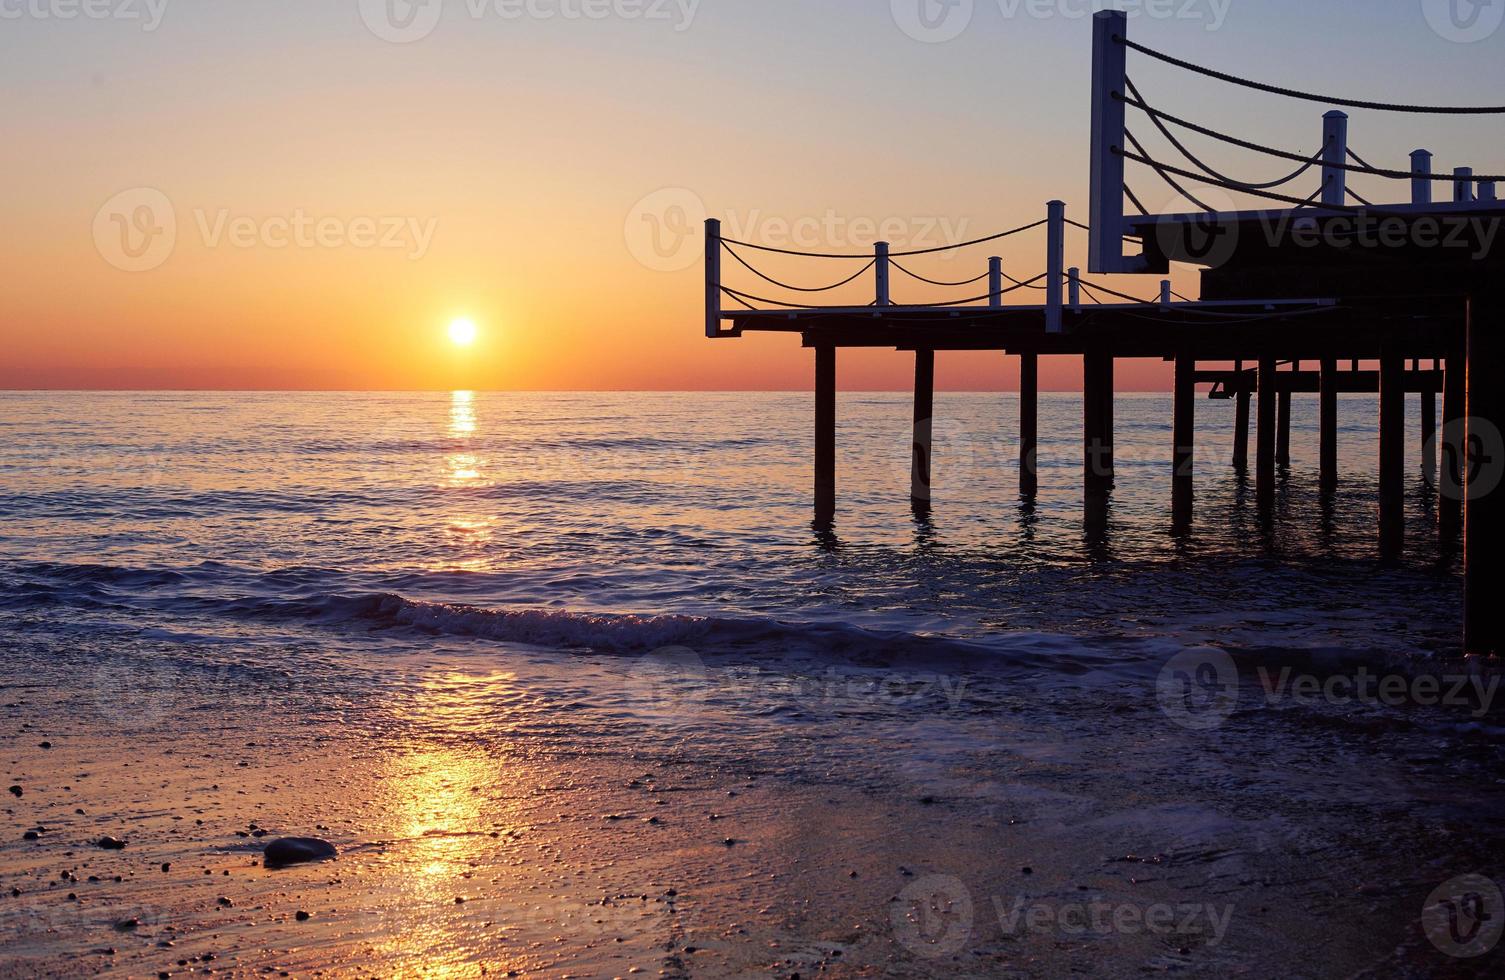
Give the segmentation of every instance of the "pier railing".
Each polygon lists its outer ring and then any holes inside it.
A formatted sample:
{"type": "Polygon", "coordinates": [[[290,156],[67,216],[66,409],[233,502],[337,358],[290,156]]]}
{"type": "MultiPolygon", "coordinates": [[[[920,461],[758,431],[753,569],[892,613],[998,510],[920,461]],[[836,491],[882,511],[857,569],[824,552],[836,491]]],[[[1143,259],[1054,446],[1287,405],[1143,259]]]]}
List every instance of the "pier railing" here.
{"type": "Polygon", "coordinates": [[[1094,15],[1089,269],[1095,274],[1164,272],[1148,253],[1126,254],[1124,242],[1143,238],[1143,227],[1150,222],[1173,224],[1191,219],[1233,221],[1241,214],[1207,204],[1186,184],[1194,183],[1253,198],[1279,210],[1310,210],[1314,214],[1351,213],[1376,208],[1396,216],[1447,209],[1446,203],[1434,200],[1435,184],[1451,185],[1451,205],[1461,208],[1496,205],[1501,175],[1477,175],[1470,166],[1459,166],[1446,173],[1433,173],[1433,153],[1423,148],[1411,152],[1407,170],[1371,166],[1349,143],[1349,115],[1341,107],[1400,113],[1464,116],[1505,113],[1505,106],[1438,106],[1386,103],[1315,94],[1246,79],[1179,59],[1129,40],[1127,15],[1120,11],[1104,11],[1094,15]],[[1322,116],[1320,149],[1306,153],[1268,146],[1161,110],[1141,93],[1127,71],[1130,51],[1187,72],[1266,94],[1334,106],[1322,116]],[[1240,180],[1214,167],[1189,148],[1176,131],[1194,134],[1298,168],[1272,180],[1240,180]],[[1126,166],[1129,161],[1141,165],[1199,211],[1190,215],[1152,214],[1127,181],[1126,166]],[[1137,110],[1184,161],[1184,167],[1157,160],[1128,126],[1127,109],[1137,110]],[[1378,203],[1365,198],[1350,184],[1350,174],[1409,183],[1408,200],[1378,203]],[[1316,168],[1318,184],[1309,194],[1276,190],[1294,184],[1316,168]]]}
{"type": "Polygon", "coordinates": [[[1066,267],[1066,239],[1068,230],[1089,231],[1088,225],[1069,219],[1064,201],[1049,201],[1044,218],[990,236],[943,246],[896,251],[889,242],[877,242],[869,254],[801,251],[725,238],[720,219],[710,218],[705,222],[705,328],[707,338],[735,336],[720,325],[733,314],[814,311],[881,314],[892,310],[941,310],[963,308],[1010,309],[1038,309],[1043,313],[1046,333],[1063,332],[1065,310],[1081,310],[1085,299],[1094,305],[1112,305],[1104,296],[1130,304],[1152,307],[1187,299],[1172,291],[1169,279],[1162,282],[1156,299],[1142,299],[1085,279],[1078,267],[1066,267]],[[1044,229],[1043,271],[1023,279],[1006,272],[1001,256],[988,256],[984,269],[968,279],[944,280],[925,276],[908,267],[909,258],[957,251],[1029,233],[1044,229]],[[865,280],[871,282],[873,301],[863,305],[819,305],[760,295],[730,285],[724,276],[727,257],[744,273],[776,288],[808,297],[832,292],[865,280]],[[854,271],[820,285],[800,285],[780,279],[759,268],[746,253],[756,252],[827,262],[863,263],[854,271]],[[959,299],[945,299],[916,303],[896,303],[891,285],[896,274],[926,286],[953,290],[986,284],[986,291],[959,299]],[[1006,306],[1004,298],[1017,293],[1040,293],[1040,303],[1006,306]],[[722,304],[728,300],[736,306],[730,310],[722,304]]]}

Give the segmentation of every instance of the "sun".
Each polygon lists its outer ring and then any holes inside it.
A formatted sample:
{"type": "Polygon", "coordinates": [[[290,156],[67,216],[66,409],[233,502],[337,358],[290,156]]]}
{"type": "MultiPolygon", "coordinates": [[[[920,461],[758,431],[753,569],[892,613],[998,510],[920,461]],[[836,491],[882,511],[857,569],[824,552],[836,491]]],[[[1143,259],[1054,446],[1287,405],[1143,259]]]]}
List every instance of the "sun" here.
{"type": "Polygon", "coordinates": [[[455,319],[449,326],[448,333],[451,342],[458,346],[465,347],[473,345],[478,338],[478,328],[473,321],[467,318],[455,319]]]}

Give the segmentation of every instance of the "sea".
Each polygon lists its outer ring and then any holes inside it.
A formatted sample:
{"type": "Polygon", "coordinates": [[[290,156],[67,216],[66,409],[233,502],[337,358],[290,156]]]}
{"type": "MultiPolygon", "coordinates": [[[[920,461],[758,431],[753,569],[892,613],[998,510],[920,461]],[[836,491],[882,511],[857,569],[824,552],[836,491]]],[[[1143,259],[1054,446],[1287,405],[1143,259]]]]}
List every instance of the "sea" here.
{"type": "Polygon", "coordinates": [[[87,650],[118,651],[150,640],[189,659],[230,657],[247,644],[271,659],[277,644],[310,644],[366,664],[387,648],[422,648],[439,636],[483,660],[506,659],[508,646],[635,657],[671,645],[709,653],[958,647],[1003,663],[1047,647],[1063,661],[1153,657],[1193,644],[1429,657],[1455,649],[1460,605],[1457,555],[1436,534],[1437,493],[1424,479],[1417,403],[1411,403],[1406,556],[1383,564],[1377,550],[1375,399],[1346,397],[1340,409],[1341,488],[1327,497],[1316,486],[1316,399],[1295,399],[1292,466],[1281,474],[1274,519],[1258,516],[1251,482],[1231,468],[1232,402],[1199,401],[1195,523],[1189,535],[1171,533],[1171,404],[1167,395],[1121,395],[1116,404],[1116,481],[1107,528],[1096,532],[1082,520],[1080,395],[1042,395],[1038,496],[1020,498],[1015,395],[959,392],[936,397],[931,507],[912,507],[910,405],[902,393],[845,393],[838,406],[838,515],[830,529],[812,525],[812,398],[804,393],[453,393],[0,392],[0,643],[54,635],[87,650]]]}

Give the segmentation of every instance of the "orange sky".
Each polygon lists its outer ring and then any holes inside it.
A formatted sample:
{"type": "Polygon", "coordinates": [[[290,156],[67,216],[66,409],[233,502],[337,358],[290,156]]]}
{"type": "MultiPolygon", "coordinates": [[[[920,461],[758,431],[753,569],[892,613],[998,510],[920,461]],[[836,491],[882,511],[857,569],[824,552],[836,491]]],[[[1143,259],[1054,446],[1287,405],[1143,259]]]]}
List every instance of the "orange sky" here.
{"type": "MultiPolygon", "coordinates": [[[[677,218],[661,203],[689,200],[760,241],[810,222],[825,230],[801,245],[844,251],[865,250],[884,224],[898,249],[974,237],[1043,217],[1045,201],[1059,196],[1085,221],[1089,21],[1074,17],[1008,18],[980,2],[974,24],[947,44],[919,43],[899,29],[886,4],[684,3],[666,18],[503,19],[448,0],[430,36],[392,44],[362,19],[377,0],[327,4],[203,2],[168,5],[157,27],[116,19],[9,18],[0,150],[5,235],[0,238],[0,387],[691,389],[808,388],[812,360],[792,335],[711,342],[702,337],[702,277],[695,240],[667,259],[642,245],[645,228],[677,218]],[[475,319],[482,339],[464,351],[447,342],[446,326],[459,315],[475,319]]],[[[1347,59],[1411,52],[1415,86],[1502,73],[1485,45],[1444,44],[1405,5],[1351,26],[1357,53],[1330,54],[1287,23],[1311,6],[1278,0],[1229,10],[1222,21],[1135,22],[1156,43],[1256,74],[1269,67],[1258,46],[1278,29],[1314,53],[1289,58],[1354,84],[1365,80],[1347,59]]],[[[911,358],[891,351],[848,351],[839,360],[844,388],[908,387],[911,358]]],[[[952,389],[1011,388],[1016,368],[1000,356],[941,356],[937,384],[952,389]]],[[[936,278],[965,279],[983,270],[987,249],[912,264],[936,278]]],[[[1321,111],[1262,124],[1253,135],[1291,145],[1308,143],[1321,111]]],[[[1353,125],[1369,155],[1392,163],[1418,137],[1353,125]]],[[[1006,269],[1032,276],[1043,267],[1043,238],[1028,234],[1003,248],[1006,269]]],[[[1119,369],[1120,389],[1164,389],[1169,373],[1160,362],[1131,362],[1119,369]]],[[[1076,388],[1080,365],[1056,359],[1042,365],[1045,388],[1076,388]]],[[[771,264],[779,273],[809,284],[835,278],[831,265],[771,264]]],[[[1187,94],[1175,107],[1203,117],[1231,106],[1187,94]]],[[[936,292],[895,277],[895,300],[912,302],[936,292]]],[[[1195,295],[1195,271],[1176,269],[1176,289],[1195,295]]],[[[1343,0],[1332,7],[1375,12],[1377,0],[1343,0]]],[[[1142,296],[1157,287],[1143,278],[1115,283],[1142,296]]],[[[1178,94],[1166,75],[1144,70],[1158,91],[1178,94]]],[[[1171,209],[1174,195],[1164,190],[1146,203],[1171,209]]],[[[1073,236],[1070,257],[1080,263],[1085,242],[1073,236]]]]}

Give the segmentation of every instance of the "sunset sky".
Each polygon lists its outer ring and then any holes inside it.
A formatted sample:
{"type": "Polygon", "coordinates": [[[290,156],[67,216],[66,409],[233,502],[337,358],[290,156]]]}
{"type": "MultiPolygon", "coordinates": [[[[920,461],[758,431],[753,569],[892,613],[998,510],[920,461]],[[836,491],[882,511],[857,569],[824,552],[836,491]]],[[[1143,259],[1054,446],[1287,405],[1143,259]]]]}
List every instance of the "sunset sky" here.
{"type": "MultiPolygon", "coordinates": [[[[0,241],[0,387],[663,389],[807,388],[811,358],[790,335],[712,342],[702,338],[699,242],[656,252],[648,237],[657,221],[661,244],[698,205],[753,241],[777,236],[780,220],[830,230],[799,244],[841,252],[870,248],[873,227],[892,225],[897,248],[974,237],[1043,217],[1045,201],[1059,196],[1086,220],[1090,28],[1087,0],[977,0],[959,36],[936,44],[907,35],[903,0],[449,0],[433,7],[396,0],[92,0],[88,17],[76,0],[0,0],[3,237],[0,241]],[[448,328],[459,318],[476,324],[475,344],[454,344],[448,328]],[[174,235],[135,219],[159,214],[168,203],[174,235]]],[[[1137,41],[1236,73],[1322,91],[1401,101],[1498,104],[1505,79],[1505,29],[1448,27],[1448,0],[1155,0],[1130,25],[1137,41]]],[[[1322,106],[1264,97],[1140,61],[1130,71],[1166,110],[1303,153],[1320,143],[1322,106]]],[[[1434,148],[1439,166],[1505,167],[1501,123],[1353,113],[1350,143],[1374,165],[1402,167],[1411,148],[1434,148]]],[[[904,354],[878,351],[843,354],[840,383],[847,388],[907,387],[912,366],[904,354]]],[[[942,357],[937,383],[953,390],[1011,387],[1015,374],[1004,358],[942,357]]],[[[1007,268],[1030,276],[1043,268],[1043,238],[1023,235],[1003,249],[1007,268]]],[[[987,249],[915,264],[938,278],[963,279],[983,270],[987,249]]],[[[1162,364],[1132,363],[1119,371],[1121,389],[1157,389],[1167,376],[1162,364]]],[[[1239,177],[1262,180],[1282,171],[1267,160],[1210,150],[1239,177]]],[[[1171,192],[1144,175],[1131,179],[1153,209],[1183,209],[1171,192]]],[[[832,265],[774,264],[778,271],[810,284],[837,278],[832,265]]],[[[1046,387],[1075,387],[1080,367],[1066,359],[1045,365],[1046,387]]],[[[1177,269],[1177,289],[1195,295],[1194,270],[1177,269]]],[[[900,302],[933,297],[895,279],[900,302]]],[[[1149,279],[1116,284],[1142,296],[1156,291],[1149,279]]]]}

